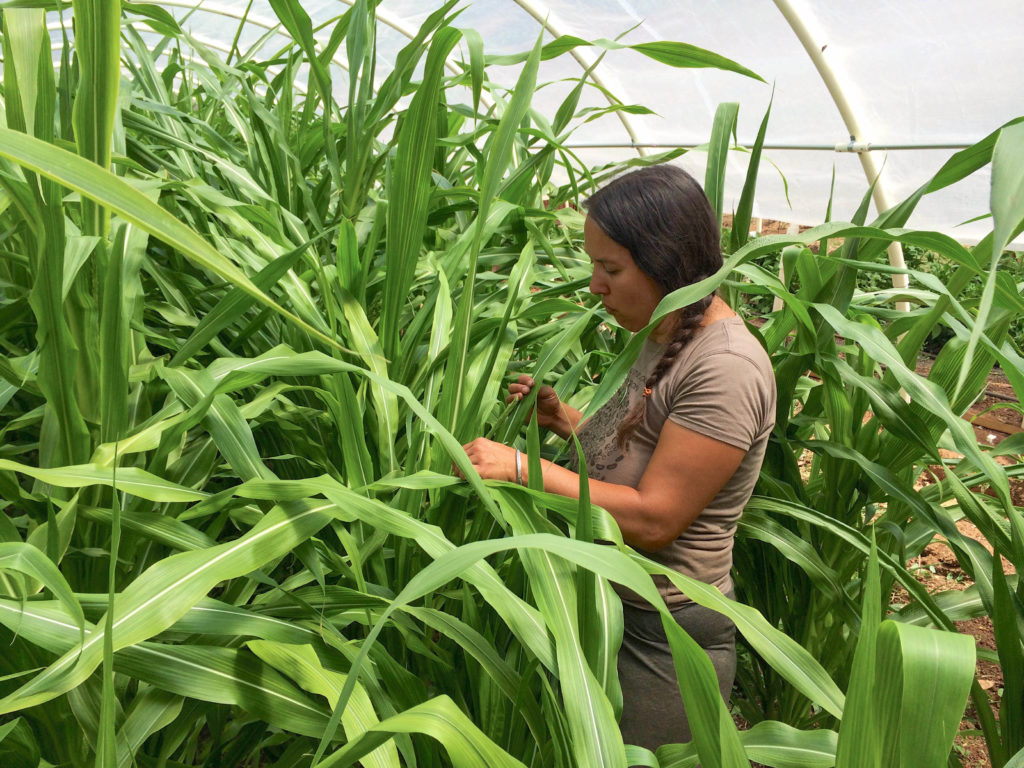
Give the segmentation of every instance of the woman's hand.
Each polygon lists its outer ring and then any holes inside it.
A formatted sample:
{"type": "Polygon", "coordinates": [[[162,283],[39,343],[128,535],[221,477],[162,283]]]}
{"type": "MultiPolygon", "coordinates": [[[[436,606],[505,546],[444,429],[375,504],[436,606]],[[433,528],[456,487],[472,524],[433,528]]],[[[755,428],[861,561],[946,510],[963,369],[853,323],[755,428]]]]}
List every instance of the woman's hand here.
{"type": "MultiPolygon", "coordinates": [[[[581,415],[577,410],[563,404],[559,399],[554,389],[550,386],[542,385],[538,391],[536,403],[538,426],[554,431],[566,439],[578,423],[581,415]]],[[[509,385],[509,394],[506,399],[507,403],[522,400],[528,396],[536,385],[535,381],[528,375],[522,373],[517,380],[509,385]]]]}
{"type": "MultiPolygon", "coordinates": [[[[462,447],[481,478],[517,482],[516,472],[515,449],[505,445],[480,437],[462,447]]],[[[521,460],[521,465],[525,483],[526,463],[524,455],[521,460]]],[[[456,473],[461,477],[462,473],[455,469],[456,473]]]]}

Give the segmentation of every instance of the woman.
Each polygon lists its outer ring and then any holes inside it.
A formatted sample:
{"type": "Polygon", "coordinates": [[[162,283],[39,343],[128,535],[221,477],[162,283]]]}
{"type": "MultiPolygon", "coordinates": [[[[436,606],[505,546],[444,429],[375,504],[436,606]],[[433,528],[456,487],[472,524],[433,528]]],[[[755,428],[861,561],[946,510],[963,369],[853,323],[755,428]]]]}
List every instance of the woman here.
{"type": "MultiPolygon", "coordinates": [[[[537,421],[566,439],[575,430],[586,457],[591,502],[606,509],[617,521],[625,541],[656,561],[712,585],[732,597],[730,573],[735,526],[756,481],[775,416],[775,384],[769,357],[724,300],[712,294],[666,317],[653,329],[619,393],[582,425],[580,412],[560,402],[552,387],[540,387],[537,399],[537,421]]],[[[659,301],[672,291],[713,275],[722,265],[717,222],[702,188],[685,172],[673,166],[654,166],[619,177],[588,200],[584,247],[594,265],[590,288],[620,325],[633,333],[647,326],[659,301]]],[[[618,663],[624,703],[621,725],[625,742],[650,748],[691,740],[671,656],[659,615],[636,594],[623,589],[624,637],[618,663]]],[[[727,618],[694,603],[662,577],[657,585],[678,622],[707,651],[715,667],[723,698],[728,699],[735,671],[734,625],[727,618]]],[[[479,438],[464,448],[482,478],[527,482],[525,463],[513,448],[479,438]]],[[[573,470],[542,460],[544,490],[577,498],[579,478],[573,470]]],[[[509,400],[525,398],[536,384],[526,375],[509,386],[509,400]]]]}

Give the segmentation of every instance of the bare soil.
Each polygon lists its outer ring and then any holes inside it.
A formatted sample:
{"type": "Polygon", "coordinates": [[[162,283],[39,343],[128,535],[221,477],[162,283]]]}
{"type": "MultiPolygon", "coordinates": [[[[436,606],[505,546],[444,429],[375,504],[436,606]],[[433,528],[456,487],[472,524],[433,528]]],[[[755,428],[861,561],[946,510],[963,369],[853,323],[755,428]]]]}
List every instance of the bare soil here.
{"type": "MultiPolygon", "coordinates": [[[[941,541],[935,541],[927,546],[920,556],[911,559],[907,565],[931,594],[952,590],[964,591],[974,583],[960,567],[952,550],[941,541]]],[[[961,734],[954,741],[964,768],[991,768],[991,763],[973,702],[969,702],[960,726],[961,734]]],[[[993,714],[997,717],[1003,686],[1003,674],[999,665],[979,658],[976,667],[976,674],[980,687],[986,691],[993,714]]],[[[979,649],[996,650],[991,618],[984,616],[955,623],[958,631],[973,636],[979,649]]],[[[962,533],[978,541],[991,550],[980,531],[968,520],[960,520],[956,526],[962,533]]],[[[893,602],[897,605],[909,601],[907,593],[901,588],[894,591],[893,602]]],[[[1015,573],[1013,566],[1003,559],[1005,573],[1015,573]]]]}
{"type": "MultiPolygon", "coordinates": [[[[966,413],[965,418],[972,422],[979,444],[993,446],[1015,433],[1021,432],[1020,412],[1009,408],[992,408],[1015,400],[1014,392],[1003,374],[993,370],[986,388],[986,394],[966,413]]],[[[974,583],[960,566],[954,553],[938,536],[919,556],[908,563],[920,582],[932,593],[953,589],[965,590],[974,583]]],[[[954,745],[964,768],[991,768],[992,764],[973,701],[969,701],[954,745]]],[[[998,664],[979,658],[976,665],[976,677],[981,688],[986,691],[993,715],[997,720],[1004,682],[1002,670],[998,664]]],[[[996,647],[991,619],[985,616],[955,623],[958,631],[973,637],[979,650],[995,651],[996,647]]],[[[962,519],[956,524],[961,533],[979,542],[992,553],[992,548],[979,529],[968,520],[962,519]]],[[[1015,506],[1024,506],[1024,479],[1010,479],[1011,500],[1015,506]]],[[[945,475],[943,466],[932,466],[920,478],[919,485],[924,486],[945,475]]],[[[1014,566],[1003,556],[1002,563],[1004,574],[1016,574],[1014,566]]],[[[926,375],[930,367],[931,360],[921,359],[917,371],[926,375]]],[[[900,589],[893,597],[895,601],[908,599],[907,594],[900,589]]],[[[996,457],[1001,463],[1010,464],[1014,461],[1007,457],[996,457]]],[[[992,493],[986,487],[977,487],[971,490],[992,493]]],[[[944,451],[950,459],[958,456],[944,451]]]]}

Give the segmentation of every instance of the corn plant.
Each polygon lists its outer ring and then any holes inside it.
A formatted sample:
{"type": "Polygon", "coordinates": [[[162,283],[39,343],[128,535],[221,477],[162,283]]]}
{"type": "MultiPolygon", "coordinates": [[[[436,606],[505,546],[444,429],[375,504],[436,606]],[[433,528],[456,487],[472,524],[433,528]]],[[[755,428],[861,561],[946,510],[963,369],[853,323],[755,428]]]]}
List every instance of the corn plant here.
{"type": "MultiPolygon", "coordinates": [[[[614,168],[588,169],[565,146],[575,127],[595,116],[583,97],[593,86],[585,72],[552,118],[530,108],[546,60],[588,41],[537,41],[509,91],[490,82],[477,34],[456,28],[454,1],[432,12],[383,79],[376,77],[374,2],[363,0],[318,30],[295,0],[270,3],[292,43],[276,51],[232,49],[227,58],[205,48],[156,5],[78,0],[49,13],[28,2],[3,5],[3,126],[0,130],[0,407],[2,411],[0,551],[0,751],[4,765],[291,765],[622,766],[858,765],[895,743],[903,765],[945,762],[974,665],[969,641],[947,631],[951,612],[916,589],[916,613],[881,622],[883,597],[905,562],[958,513],[940,503],[952,494],[964,513],[986,520],[999,551],[1020,564],[1019,512],[1005,498],[1007,475],[964,436],[958,417],[991,361],[1020,364],[1004,337],[1006,316],[1021,314],[996,269],[937,235],[899,230],[915,200],[873,225],[826,224],[806,238],[847,237],[840,257],[794,256],[803,295],[757,270],[756,257],[779,241],[738,242],[723,272],[666,299],[662,312],[743,274],[787,303],[759,333],[777,361],[783,416],[736,561],[743,602],[669,572],[687,595],[734,618],[751,658],[742,687],[753,730],[737,732],[703,652],[670,621],[667,625],[695,741],[649,753],[623,743],[615,721],[622,704],[614,666],[623,619],[608,580],[627,584],[665,612],[648,576],[659,568],[629,549],[605,511],[529,488],[480,482],[459,445],[480,433],[518,442],[533,462],[557,450],[500,397],[511,371],[530,370],[580,407],[594,407],[615,390],[642,338],[611,331],[587,292],[578,201],[614,168]],[[992,286],[973,315],[958,305],[956,286],[925,285],[913,316],[894,320],[876,298],[851,295],[848,278],[890,239],[940,245],[970,275],[987,272],[992,286]],[[906,366],[918,336],[939,321],[959,335],[935,381],[916,378],[906,366]],[[929,496],[907,490],[914,467],[947,439],[966,457],[929,496]],[[906,712],[938,680],[943,690],[926,729],[879,719],[878,711],[906,712]],[[822,452],[823,477],[804,484],[793,469],[804,448],[822,452]],[[68,26],[58,65],[51,62],[47,19],[68,26]],[[872,676],[872,661],[907,673],[888,689],[872,676]],[[968,491],[981,477],[998,489],[996,502],[968,491]],[[445,71],[462,40],[469,54],[456,75],[445,71]],[[855,497],[821,504],[824,482],[855,497]],[[870,407],[876,427],[853,428],[870,407]],[[809,583],[831,601],[809,603],[809,583]]],[[[1005,643],[1008,681],[1019,646],[1019,599],[992,559],[966,548],[993,576],[982,595],[1005,643]]],[[[1005,128],[930,182],[939,187],[990,161],[1014,183],[1016,132],[1005,128]]],[[[712,66],[755,77],[739,64],[680,42],[633,47],[668,66],[712,66]]],[[[733,108],[725,108],[713,141],[708,186],[718,183],[733,108]]],[[[999,254],[1021,212],[993,207],[997,225],[989,253],[999,254]]],[[[1010,710],[986,734],[1009,755],[1018,748],[1010,710]]],[[[605,112],[643,107],[614,102],[605,112]]]]}
{"type": "MultiPolygon", "coordinates": [[[[1022,229],[1022,209],[1013,189],[1020,184],[1024,129],[1017,121],[955,156],[915,195],[868,227],[842,226],[844,245],[827,256],[836,225],[822,225],[797,238],[763,238],[784,249],[781,281],[750,262],[735,271],[750,280],[732,282],[735,291],[768,291],[785,299],[785,309],[770,315],[760,332],[774,359],[780,395],[779,423],[758,491],[741,522],[742,537],[736,553],[742,598],[803,643],[838,680],[850,679],[854,647],[844,639],[859,630],[864,561],[872,536],[877,538],[886,595],[897,583],[909,592],[914,603],[894,619],[954,630],[953,620],[989,614],[1000,635],[998,660],[1007,678],[997,724],[982,688],[975,683],[970,691],[995,766],[1024,748],[1021,738],[1021,592],[1014,576],[1005,576],[1000,554],[1019,569],[1024,518],[1011,501],[1008,478],[1020,477],[1024,468],[1018,463],[1004,469],[993,458],[1019,451],[1019,440],[1010,439],[996,451],[983,450],[962,414],[982,395],[992,365],[998,362],[1018,393],[1024,382],[1020,352],[1007,333],[1024,308],[1021,287],[999,269],[1003,246],[1022,229]],[[970,252],[950,238],[930,233],[896,233],[922,194],[947,186],[992,159],[994,233],[970,252]],[[894,291],[861,292],[855,289],[857,272],[893,272],[873,262],[891,239],[936,250],[958,266],[948,283],[913,269],[910,314],[898,315],[889,308],[894,291]],[[902,566],[938,536],[948,544],[975,585],[968,594],[929,595],[902,566]],[[926,378],[915,374],[914,367],[925,340],[939,328],[953,333],[926,378]],[[985,295],[972,313],[960,301],[966,286],[978,274],[985,280],[985,295]],[[977,524],[996,554],[961,533],[954,523],[964,517],[977,524]],[[914,482],[935,465],[945,466],[945,480],[918,493],[914,482]],[[939,447],[962,453],[962,460],[943,460],[939,447]],[[802,475],[797,461],[811,455],[808,478],[802,475]],[[817,241],[818,255],[805,247],[817,241]]],[[[829,717],[775,677],[753,653],[743,670],[744,710],[751,719],[770,716],[801,726],[829,717]]],[[[765,251],[765,244],[754,240],[738,250],[765,251]]],[[[852,219],[863,222],[867,201],[852,219]]]]}

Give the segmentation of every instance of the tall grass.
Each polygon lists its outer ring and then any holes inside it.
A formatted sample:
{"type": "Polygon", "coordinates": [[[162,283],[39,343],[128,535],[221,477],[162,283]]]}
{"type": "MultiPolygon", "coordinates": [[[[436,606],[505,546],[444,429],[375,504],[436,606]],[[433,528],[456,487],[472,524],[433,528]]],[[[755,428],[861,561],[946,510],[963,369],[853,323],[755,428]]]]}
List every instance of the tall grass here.
{"type": "MultiPolygon", "coordinates": [[[[520,487],[479,481],[459,444],[487,433],[526,447],[531,461],[556,450],[499,397],[511,371],[529,370],[579,407],[594,407],[615,390],[642,338],[611,331],[587,292],[578,200],[612,169],[586,169],[564,145],[584,120],[585,73],[552,119],[530,108],[545,62],[581,41],[536,42],[511,92],[492,84],[472,34],[454,28],[455,3],[432,12],[382,81],[375,77],[375,3],[362,1],[317,31],[297,1],[271,3],[294,44],[267,59],[258,48],[223,59],[190,38],[159,7],[74,2],[76,39],[53,67],[43,11],[7,3],[3,10],[4,127],[0,129],[0,408],[4,414],[0,452],[0,635],[0,752],[6,765],[405,765],[656,766],[821,765],[944,764],[974,670],[972,643],[950,631],[954,619],[982,610],[993,617],[1006,684],[1001,715],[982,722],[996,764],[1021,750],[1021,591],[992,554],[959,536],[953,521],[965,514],[1018,569],[1024,559],[1020,510],[1010,503],[1008,481],[1022,466],[999,467],[960,419],[998,360],[1022,388],[1019,351],[1006,340],[1006,325],[1022,313],[1020,291],[998,272],[999,253],[1023,218],[1012,193],[1024,167],[1019,125],[1005,128],[947,164],[920,195],[994,163],[994,237],[970,253],[944,236],[900,230],[917,198],[872,223],[828,223],[798,238],[733,239],[726,269],[664,301],[664,312],[719,284],[730,292],[770,291],[786,303],[758,332],[775,361],[780,390],[779,424],[736,551],[740,603],[672,573],[684,592],[735,619],[749,654],[740,676],[740,710],[756,727],[740,734],[719,698],[707,658],[682,631],[667,626],[696,741],[650,754],[621,743],[615,658],[623,619],[608,580],[629,584],[665,612],[646,575],[658,567],[630,551],[603,510],[520,487]],[[890,239],[931,247],[961,266],[948,286],[914,273],[916,310],[903,318],[854,291],[855,276],[890,239]],[[977,602],[925,594],[902,564],[941,533],[977,583],[977,602]],[[926,380],[909,368],[923,339],[940,323],[956,333],[926,380]],[[944,446],[962,453],[941,482],[918,494],[911,484],[944,446]],[[758,255],[789,244],[785,282],[758,268],[758,255]],[[957,296],[976,273],[990,281],[976,311],[966,311],[957,296]],[[897,581],[915,598],[911,607],[883,622],[888,593],[897,581]],[[457,76],[443,66],[464,37],[472,54],[457,76]],[[843,236],[840,253],[815,257],[804,244],[843,236]],[[814,451],[810,479],[801,478],[797,458],[814,451]],[[347,85],[327,62],[347,58],[347,85]],[[458,484],[449,471],[453,461],[470,480],[458,484]],[[987,482],[996,497],[969,490],[987,482]]],[[[637,48],[667,65],[719,67],[752,76],[736,63],[677,42],[637,48]]],[[[726,141],[716,142],[706,186],[720,190],[726,141]]],[[[736,109],[723,108],[716,135],[727,137],[736,109]]],[[[749,210],[757,179],[751,173],[740,210],[749,210]]]]}

